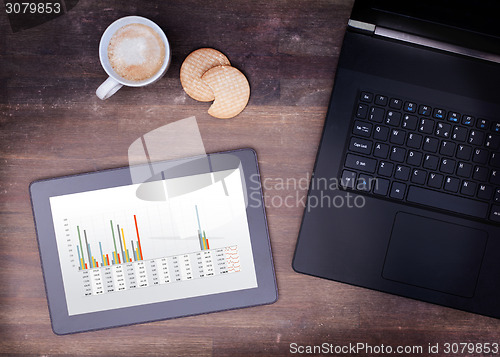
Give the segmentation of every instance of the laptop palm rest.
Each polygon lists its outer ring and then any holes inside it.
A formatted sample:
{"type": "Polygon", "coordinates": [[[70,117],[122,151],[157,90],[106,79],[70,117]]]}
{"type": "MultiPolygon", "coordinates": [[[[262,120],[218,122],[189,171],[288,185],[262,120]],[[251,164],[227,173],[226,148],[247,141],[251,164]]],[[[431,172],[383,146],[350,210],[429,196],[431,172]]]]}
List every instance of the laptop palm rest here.
{"type": "Polygon", "coordinates": [[[473,297],[486,245],[488,234],[484,231],[465,226],[461,226],[434,219],[402,212],[398,212],[395,219],[383,269],[382,276],[386,279],[464,297],[473,297]]]}

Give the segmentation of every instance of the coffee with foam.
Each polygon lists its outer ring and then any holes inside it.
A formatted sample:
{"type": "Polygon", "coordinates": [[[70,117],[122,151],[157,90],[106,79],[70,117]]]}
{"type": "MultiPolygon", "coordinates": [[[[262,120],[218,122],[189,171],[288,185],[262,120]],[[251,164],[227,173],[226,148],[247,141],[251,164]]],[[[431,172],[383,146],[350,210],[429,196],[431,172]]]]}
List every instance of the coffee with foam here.
{"type": "Polygon", "coordinates": [[[165,60],[165,45],[160,35],[154,30],[145,24],[133,23],[122,27],[116,31],[109,42],[108,51],[108,55],[109,61],[114,71],[123,78],[132,81],[141,81],[146,80],[154,76],[161,68],[165,60]]]}

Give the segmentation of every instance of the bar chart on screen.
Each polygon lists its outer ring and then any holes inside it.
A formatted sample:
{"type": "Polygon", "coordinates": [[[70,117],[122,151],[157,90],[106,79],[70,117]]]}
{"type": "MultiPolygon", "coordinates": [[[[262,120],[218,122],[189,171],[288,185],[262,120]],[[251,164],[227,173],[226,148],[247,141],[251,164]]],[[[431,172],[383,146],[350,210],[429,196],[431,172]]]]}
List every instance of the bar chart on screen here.
{"type": "MultiPolygon", "coordinates": [[[[116,292],[126,290],[203,278],[241,271],[237,245],[225,246],[224,237],[231,234],[231,229],[215,238],[210,246],[210,234],[203,223],[202,208],[195,204],[191,209],[192,219],[184,212],[183,226],[191,223],[192,236],[180,238],[176,235],[176,222],[169,213],[170,207],[165,204],[131,210],[137,213],[124,211],[112,213],[98,214],[78,219],[63,218],[62,223],[64,229],[69,260],[73,268],[81,272],[83,294],[87,296],[116,292]]],[[[225,229],[223,224],[216,232],[225,229]]]]}
{"type": "MultiPolygon", "coordinates": [[[[248,249],[249,235],[244,200],[239,176],[228,174],[223,183],[211,180],[210,173],[197,177],[196,182],[207,182],[211,183],[190,192],[185,192],[185,182],[171,180],[165,184],[171,196],[162,201],[150,201],[139,198],[136,193],[141,185],[130,185],[51,198],[51,204],[60,260],[64,277],[71,288],[68,293],[86,297],[104,295],[154,287],[198,281],[241,272],[245,269],[241,257],[241,246],[247,246],[244,261],[251,261],[251,253],[248,249]],[[180,185],[184,188],[182,196],[174,193],[180,185]]],[[[191,183],[196,179],[190,178],[191,183]]]]}

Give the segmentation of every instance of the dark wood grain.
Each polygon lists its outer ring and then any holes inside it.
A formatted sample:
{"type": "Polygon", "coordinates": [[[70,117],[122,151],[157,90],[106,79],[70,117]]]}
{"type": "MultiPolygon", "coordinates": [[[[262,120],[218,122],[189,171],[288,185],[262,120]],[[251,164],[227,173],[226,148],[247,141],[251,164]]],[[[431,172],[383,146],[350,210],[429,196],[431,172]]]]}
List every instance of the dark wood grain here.
{"type": "Polygon", "coordinates": [[[284,178],[307,179],[312,170],[330,95],[343,35],[353,0],[325,1],[194,1],[81,1],[63,16],[31,29],[13,33],[5,14],[0,14],[0,354],[8,356],[72,355],[137,356],[155,355],[224,356],[291,355],[289,345],[293,342],[303,345],[327,343],[342,345],[361,342],[373,345],[423,345],[448,342],[499,342],[500,321],[489,318],[295,273],[290,266],[303,210],[303,206],[285,207],[276,203],[290,194],[302,200],[306,193],[305,187],[277,187],[273,184],[284,178]],[[271,305],[66,336],[55,336],[51,330],[27,186],[32,180],[127,165],[127,147],[141,134],[171,122],[194,115],[197,119],[206,149],[210,152],[251,146],[257,150],[262,176],[269,181],[265,188],[268,221],[280,295],[278,302],[271,305]],[[156,84],[140,89],[124,88],[107,101],[99,101],[94,91],[106,77],[100,65],[97,52],[100,36],[106,27],[117,18],[133,14],[149,17],[164,29],[171,43],[173,54],[171,67],[164,78],[156,84]],[[179,79],[179,68],[186,55],[198,47],[214,47],[224,52],[234,65],[247,75],[252,89],[249,105],[238,117],[227,121],[214,119],[207,114],[209,104],[196,102],[184,94],[179,79]]]}

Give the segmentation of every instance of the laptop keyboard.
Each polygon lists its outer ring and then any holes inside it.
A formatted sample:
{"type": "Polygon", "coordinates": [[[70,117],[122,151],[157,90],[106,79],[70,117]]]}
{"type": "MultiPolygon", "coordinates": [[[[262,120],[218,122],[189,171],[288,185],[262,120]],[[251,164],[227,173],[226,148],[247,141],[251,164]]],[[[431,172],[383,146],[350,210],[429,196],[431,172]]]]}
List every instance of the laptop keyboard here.
{"type": "Polygon", "coordinates": [[[500,223],[500,122],[484,119],[471,113],[462,113],[446,107],[432,107],[426,104],[412,99],[395,97],[369,91],[362,91],[358,98],[351,129],[351,135],[348,139],[344,163],[341,172],[341,184],[345,188],[396,201],[432,207],[439,210],[477,218],[486,221],[500,223]]]}

